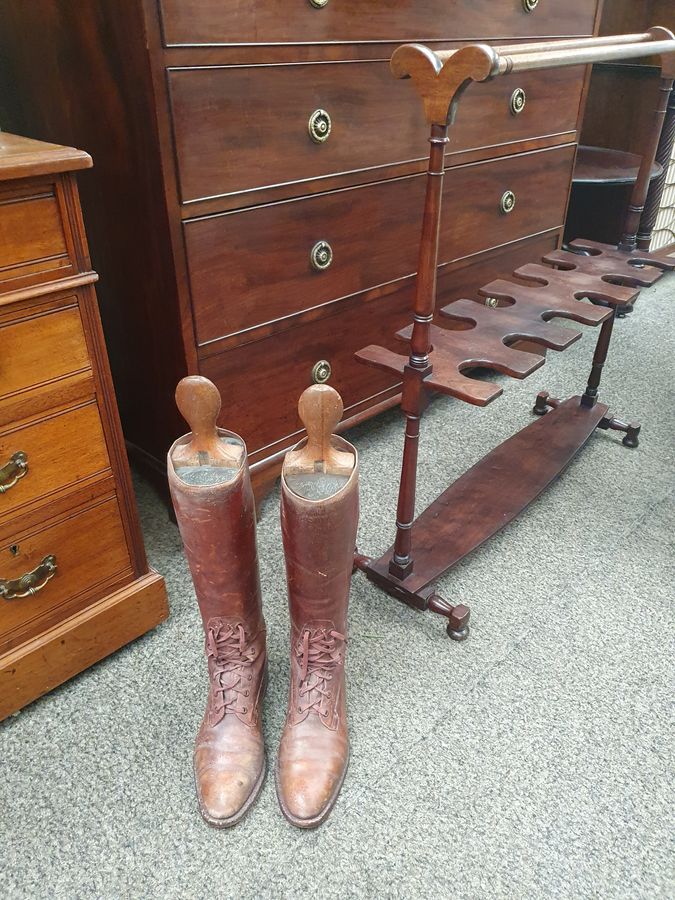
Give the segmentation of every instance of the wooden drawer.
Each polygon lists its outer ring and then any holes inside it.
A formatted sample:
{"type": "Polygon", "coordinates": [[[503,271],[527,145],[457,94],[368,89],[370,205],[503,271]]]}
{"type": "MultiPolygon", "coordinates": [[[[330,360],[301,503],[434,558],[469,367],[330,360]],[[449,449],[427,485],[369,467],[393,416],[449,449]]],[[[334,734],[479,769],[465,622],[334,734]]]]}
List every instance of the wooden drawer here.
{"type": "Polygon", "coordinates": [[[4,649],[20,636],[24,639],[28,630],[42,626],[46,617],[58,610],[65,616],[64,606],[69,611],[89,600],[94,600],[112,585],[131,579],[131,563],[116,497],[112,497],[48,526],[40,531],[17,536],[12,543],[0,548],[0,578],[13,581],[37,569],[46,557],[53,555],[56,561],[56,574],[47,582],[43,576],[38,583],[41,587],[31,596],[12,599],[0,598],[0,649],[4,649]]]}
{"type": "MultiPolygon", "coordinates": [[[[402,288],[388,295],[366,302],[360,297],[350,298],[336,305],[335,313],[292,328],[283,333],[202,360],[200,371],[217,384],[225,398],[222,423],[243,436],[252,455],[266,446],[265,456],[277,449],[274,445],[285,442],[301,427],[297,415],[297,399],[311,382],[313,365],[320,360],[328,360],[332,369],[330,384],[340,392],[345,405],[345,418],[349,418],[355,406],[370,398],[376,403],[382,393],[396,385],[395,377],[357,363],[353,353],[372,342],[405,352],[405,345],[395,340],[394,333],[411,322],[414,281],[410,278],[402,288]]],[[[481,256],[439,276],[439,306],[463,296],[477,297],[478,288],[494,278],[506,276],[515,268],[527,262],[538,261],[557,244],[557,233],[524,241],[520,246],[481,256]]]]}
{"type": "Polygon", "coordinates": [[[110,465],[98,408],[93,401],[86,405],[0,434],[0,465],[5,467],[16,453],[23,453],[27,462],[25,474],[17,480],[10,471],[4,478],[4,492],[0,494],[0,523],[4,523],[17,509],[42,500],[46,502],[56,494],[108,469],[110,465]]]}
{"type": "MultiPolygon", "coordinates": [[[[200,344],[410,275],[416,270],[426,176],[419,175],[186,222],[185,231],[195,323],[200,344]],[[311,250],[320,240],[330,243],[334,262],[324,271],[314,271],[310,261],[311,250]]],[[[444,216],[440,244],[440,261],[447,262],[562,225],[575,149],[567,146],[449,169],[446,176],[444,216]],[[509,190],[517,196],[514,210],[506,214],[499,209],[502,196],[509,190]]]]}
{"type": "Polygon", "coordinates": [[[39,179],[34,181],[8,182],[0,191],[0,292],[55,279],[76,272],[76,265],[71,232],[65,213],[65,207],[61,184],[50,180],[39,179]]]}
{"type": "Polygon", "coordinates": [[[259,0],[255,3],[236,0],[160,0],[164,40],[167,45],[196,44],[246,44],[387,41],[391,42],[478,39],[503,37],[592,34],[597,0],[541,0],[533,11],[529,12],[523,0],[429,0],[399,0],[395,2],[373,2],[369,0],[330,0],[321,8],[316,7],[321,0],[259,0]]]}
{"type": "Polygon", "coordinates": [[[35,309],[27,311],[21,317],[0,321],[0,402],[11,395],[27,388],[51,382],[89,367],[90,361],[77,300],[74,296],[64,299],[62,309],[35,309]]]}
{"type": "MultiPolygon", "coordinates": [[[[363,181],[373,179],[372,168],[428,157],[428,134],[419,97],[410,84],[393,79],[387,61],[265,66],[219,67],[170,70],[169,79],[181,197],[184,202],[310,180],[314,178],[359,171],[363,181]],[[329,113],[331,132],[325,143],[316,143],[310,135],[309,119],[318,109],[329,113]]],[[[503,146],[519,140],[573,132],[576,128],[585,68],[557,69],[543,77],[538,73],[528,73],[471,87],[463,99],[451,135],[450,153],[495,144],[503,146]],[[522,113],[513,114],[510,100],[517,89],[525,90],[527,100],[522,113]]]]}

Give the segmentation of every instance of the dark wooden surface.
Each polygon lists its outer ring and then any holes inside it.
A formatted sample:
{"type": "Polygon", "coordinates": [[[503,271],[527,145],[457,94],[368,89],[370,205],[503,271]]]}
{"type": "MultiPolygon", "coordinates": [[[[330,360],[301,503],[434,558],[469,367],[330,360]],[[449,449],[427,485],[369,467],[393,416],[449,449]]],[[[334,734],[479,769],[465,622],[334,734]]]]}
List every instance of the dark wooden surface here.
{"type": "MultiPolygon", "coordinates": [[[[573,184],[610,184],[634,184],[637,177],[641,159],[640,155],[608,148],[579,145],[574,169],[573,184]]],[[[651,177],[656,178],[661,174],[662,168],[656,161],[652,168],[651,177]]]]}
{"type": "Polygon", "coordinates": [[[0,385],[0,464],[3,468],[3,490],[0,494],[0,578],[6,589],[0,593],[0,719],[120,646],[120,634],[133,638],[155,626],[168,613],[163,580],[149,569],[145,555],[93,285],[98,276],[92,271],[74,172],[92,165],[85,152],[3,134],[0,139],[0,342],[3,375],[0,385]],[[120,624],[114,635],[95,619],[94,606],[102,613],[114,603],[120,624]],[[28,468],[18,480],[7,476],[5,466],[19,453],[23,454],[28,468]],[[45,581],[45,560],[54,557],[56,570],[45,581]],[[85,618],[88,647],[79,644],[85,618]],[[28,575],[32,592],[20,587],[28,575]]]}
{"type": "MultiPolygon", "coordinates": [[[[397,401],[397,380],[362,368],[361,381],[347,352],[357,348],[354,334],[373,335],[384,322],[402,328],[412,270],[407,239],[420,213],[417,202],[405,208],[408,186],[424,168],[425,139],[415,133],[420,114],[406,85],[388,77],[386,62],[400,40],[436,38],[445,47],[462,38],[518,39],[539,35],[591,34],[595,27],[597,0],[571,0],[566,5],[543,2],[529,15],[520,0],[434,0],[431,10],[406,0],[382,4],[348,0],[315,10],[308,1],[235,5],[199,0],[163,3],[161,21],[158,0],[31,0],[6,0],[0,7],[0,87],[0,125],[41,139],[84,147],[96,160],[95,168],[81,177],[82,197],[100,283],[101,306],[127,442],[137,461],[163,484],[165,451],[182,426],[173,401],[174,384],[186,373],[202,372],[216,378],[226,397],[220,423],[240,430],[253,453],[253,481],[259,495],[268,489],[278,468],[280,450],[297,440],[296,398],[310,382],[313,363],[326,358],[333,366],[335,386],[346,394],[346,421],[358,421],[397,401]],[[310,240],[330,240],[332,227],[338,236],[333,267],[322,274],[308,270],[310,240]],[[307,134],[307,118],[317,107],[329,110],[334,130],[325,145],[314,144],[307,134]],[[376,232],[378,211],[370,198],[389,192],[382,201],[402,241],[376,232]]],[[[450,178],[465,198],[448,226],[447,273],[466,271],[465,254],[486,253],[504,243],[523,262],[516,239],[546,231],[550,243],[559,240],[571,173],[560,163],[527,171],[512,155],[572,144],[580,112],[583,72],[577,68],[537,80],[525,75],[508,86],[527,90],[526,110],[513,117],[506,82],[488,87],[481,99],[468,95],[446,158],[450,178]],[[522,180],[521,201],[510,218],[491,214],[512,175],[522,180]],[[532,210],[530,179],[541,187],[542,201],[532,210]],[[455,166],[484,163],[452,174],[455,166]]],[[[554,162],[572,151],[552,149],[542,160],[554,162]]]]}
{"type": "MultiPolygon", "coordinates": [[[[417,266],[417,247],[425,185],[423,175],[405,178],[188,222],[185,231],[197,341],[201,345],[292,314],[414,274],[417,266]],[[329,241],[335,257],[329,269],[318,273],[310,266],[310,250],[319,239],[329,241]]],[[[443,219],[439,262],[445,263],[531,235],[561,227],[564,221],[567,193],[574,157],[573,145],[449,169],[445,182],[445,197],[472,197],[472,202],[449,208],[443,219]],[[514,211],[506,216],[500,209],[501,197],[507,188],[518,197],[514,211]]]]}
{"type": "MultiPolygon", "coordinates": [[[[373,179],[384,166],[424,160],[428,154],[421,108],[414,93],[391,77],[388,58],[374,62],[343,62],[315,64],[171,69],[168,76],[182,201],[186,203],[216,195],[232,194],[351,172],[361,183],[373,179]],[[307,139],[308,117],[318,108],[329,110],[333,127],[329,139],[320,145],[307,139]]],[[[494,81],[479,92],[470,89],[459,112],[448,154],[481,148],[490,156],[506,152],[513,142],[575,132],[585,71],[583,67],[559,70],[544,79],[526,72],[516,80],[494,81]],[[516,87],[526,91],[527,100],[523,112],[514,116],[509,103],[516,87]]]]}
{"type": "MultiPolygon", "coordinates": [[[[405,591],[412,593],[419,592],[513,520],[556,478],[588,440],[607,412],[607,407],[598,403],[591,409],[581,406],[579,396],[569,398],[556,409],[530,424],[489,453],[438,497],[415,521],[412,531],[412,550],[414,569],[405,582],[405,591]]],[[[384,554],[365,568],[367,576],[387,589],[392,547],[384,554]]]]}
{"type": "Polygon", "coordinates": [[[394,4],[363,4],[362,0],[342,0],[319,9],[312,7],[306,0],[290,3],[286,0],[267,0],[254,4],[238,2],[235,11],[220,0],[160,0],[164,36],[167,44],[194,44],[279,43],[385,41],[402,43],[414,40],[447,39],[450,33],[458,39],[490,38],[588,34],[593,30],[595,7],[584,0],[568,0],[565,4],[543,3],[530,14],[525,11],[522,0],[473,0],[468,4],[461,0],[429,0],[423,6],[414,0],[402,0],[394,4]]]}

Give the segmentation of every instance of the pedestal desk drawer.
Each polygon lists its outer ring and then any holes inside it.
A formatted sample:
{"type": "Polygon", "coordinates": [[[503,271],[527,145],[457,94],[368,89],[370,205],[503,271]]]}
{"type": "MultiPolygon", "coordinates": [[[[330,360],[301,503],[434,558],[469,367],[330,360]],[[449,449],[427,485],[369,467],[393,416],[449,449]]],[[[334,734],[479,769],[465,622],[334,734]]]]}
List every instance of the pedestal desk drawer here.
{"type": "Polygon", "coordinates": [[[383,41],[399,42],[519,36],[592,34],[596,3],[589,0],[473,0],[469,4],[463,0],[399,0],[395,3],[366,0],[259,0],[255,2],[238,2],[234,0],[160,0],[165,44],[248,44],[383,41]]]}
{"type": "MultiPolygon", "coordinates": [[[[266,66],[220,67],[170,70],[169,79],[181,197],[184,202],[349,172],[362,171],[428,157],[427,129],[418,96],[410,84],[393,79],[387,61],[266,66]]],[[[466,92],[451,134],[450,153],[497,143],[502,147],[515,141],[572,132],[576,127],[584,75],[584,68],[559,69],[541,77],[539,73],[524,73],[516,78],[497,79],[466,92]]],[[[370,172],[362,181],[374,178],[370,172]]]]}
{"type": "Polygon", "coordinates": [[[36,385],[54,381],[66,375],[83,370],[91,365],[79,310],[77,305],[44,312],[32,310],[23,317],[0,324],[0,400],[14,393],[36,385]]]}
{"type": "Polygon", "coordinates": [[[0,434],[0,523],[5,523],[17,509],[43,499],[46,503],[57,493],[109,468],[109,459],[97,404],[93,401],[86,405],[0,434]]]}
{"type": "MultiPolygon", "coordinates": [[[[416,267],[426,177],[419,175],[186,222],[185,232],[197,338],[200,344],[413,274],[416,267]]],[[[447,262],[562,225],[574,156],[574,146],[567,146],[448,169],[444,189],[445,202],[440,247],[440,262],[447,262]]]]}
{"type": "Polygon", "coordinates": [[[8,182],[0,191],[0,292],[55,279],[76,271],[75,257],[69,223],[64,213],[64,203],[61,185],[51,180],[39,179],[32,182],[8,182]]]}
{"type": "Polygon", "coordinates": [[[0,649],[4,649],[20,631],[23,638],[28,628],[44,624],[45,617],[66,605],[71,610],[87,601],[96,599],[107,586],[131,577],[131,563],[116,498],[112,497],[38,532],[17,536],[12,543],[0,549],[0,649]]]}

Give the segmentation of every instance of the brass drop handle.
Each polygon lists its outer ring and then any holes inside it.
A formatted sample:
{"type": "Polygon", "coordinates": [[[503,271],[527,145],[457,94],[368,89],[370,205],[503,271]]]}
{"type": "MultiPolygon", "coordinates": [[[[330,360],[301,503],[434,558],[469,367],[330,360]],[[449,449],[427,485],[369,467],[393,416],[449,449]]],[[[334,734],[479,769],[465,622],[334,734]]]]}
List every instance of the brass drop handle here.
{"type": "Polygon", "coordinates": [[[32,596],[45,587],[48,582],[57,572],[57,564],[55,555],[47,555],[34,570],[23,575],[17,579],[0,579],[0,597],[6,600],[18,599],[28,596],[32,596]]]}
{"type": "Polygon", "coordinates": [[[511,213],[515,207],[516,203],[516,196],[513,191],[507,190],[502,196],[500,203],[500,208],[502,213],[507,214],[511,213]]]}
{"type": "Polygon", "coordinates": [[[333,261],[333,251],[331,246],[327,241],[321,240],[315,244],[310,252],[310,261],[312,268],[318,271],[323,271],[329,268],[333,261]]]}
{"type": "Polygon", "coordinates": [[[311,6],[317,9],[320,9],[324,7],[328,4],[329,0],[309,0],[311,6]]]}
{"type": "Polygon", "coordinates": [[[332,121],[328,112],[323,109],[317,109],[310,116],[308,122],[308,130],[310,137],[315,143],[320,144],[325,143],[330,136],[332,129],[332,121]]]}
{"type": "Polygon", "coordinates": [[[523,112],[525,108],[527,99],[526,92],[521,88],[517,88],[512,94],[510,100],[510,110],[512,115],[516,116],[523,112]]]}
{"type": "Polygon", "coordinates": [[[332,368],[330,364],[327,360],[319,360],[314,364],[312,371],[312,380],[314,384],[325,384],[330,378],[332,374],[332,368]]]}
{"type": "Polygon", "coordinates": [[[17,451],[11,457],[7,464],[0,468],[0,493],[6,492],[28,473],[28,458],[26,453],[22,451],[17,451]]]}
{"type": "Polygon", "coordinates": [[[530,13],[534,11],[538,5],[539,0],[522,0],[523,8],[526,13],[530,13]]]}

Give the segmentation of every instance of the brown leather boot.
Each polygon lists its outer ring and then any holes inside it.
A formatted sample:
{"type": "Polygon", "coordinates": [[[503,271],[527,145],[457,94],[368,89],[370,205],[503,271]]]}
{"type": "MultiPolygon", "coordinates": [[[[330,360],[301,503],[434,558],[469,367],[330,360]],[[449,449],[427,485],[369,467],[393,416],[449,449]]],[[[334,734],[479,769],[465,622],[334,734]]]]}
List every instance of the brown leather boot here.
{"type": "Polygon", "coordinates": [[[344,670],[347,639],[347,608],[358,520],[358,461],[356,451],[347,441],[330,435],[342,414],[342,401],[332,388],[317,385],[304,393],[299,408],[309,438],[286,456],[281,479],[281,523],[286,563],[291,625],[291,663],[288,710],[277,758],[276,780],[279,803],[286,818],[297,827],[312,828],[324,821],[334,804],[344,780],[349,757],[344,670]],[[316,432],[324,427],[323,437],[316,432]]]}
{"type": "Polygon", "coordinates": [[[195,588],[205,633],[210,686],[204,718],[195,743],[194,769],[199,808],[206,822],[216,827],[229,827],[239,822],[257,797],[264,779],[265,761],[260,709],[267,676],[265,623],[262,614],[256,547],[255,510],[244,441],[235,434],[215,427],[221,399],[215,386],[206,379],[191,376],[180,383],[175,394],[180,409],[193,431],[175,442],[168,453],[168,476],[175,512],[195,588]]]}

